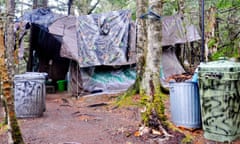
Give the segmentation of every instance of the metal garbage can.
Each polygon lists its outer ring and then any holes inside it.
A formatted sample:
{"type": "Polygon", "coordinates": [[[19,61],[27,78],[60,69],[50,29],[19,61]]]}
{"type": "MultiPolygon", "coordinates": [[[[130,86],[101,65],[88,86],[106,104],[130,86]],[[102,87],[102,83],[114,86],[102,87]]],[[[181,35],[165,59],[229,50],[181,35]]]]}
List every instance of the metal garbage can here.
{"type": "Polygon", "coordinates": [[[33,117],[38,117],[42,116],[46,108],[45,99],[46,94],[45,85],[46,74],[45,73],[27,72],[27,73],[14,76],[14,103],[16,115],[16,117],[20,118],[33,117]]]}
{"type": "Polygon", "coordinates": [[[201,63],[198,70],[200,95],[202,122],[204,133],[204,138],[212,140],[222,142],[228,141],[229,142],[234,140],[240,136],[240,76],[240,63],[224,60],[215,61],[206,63],[201,63]]]}
{"type": "Polygon", "coordinates": [[[169,83],[170,93],[170,102],[171,118],[173,123],[177,126],[179,126],[187,128],[200,128],[201,126],[200,101],[199,95],[198,86],[196,82],[188,81],[186,82],[171,82],[169,83]]]}

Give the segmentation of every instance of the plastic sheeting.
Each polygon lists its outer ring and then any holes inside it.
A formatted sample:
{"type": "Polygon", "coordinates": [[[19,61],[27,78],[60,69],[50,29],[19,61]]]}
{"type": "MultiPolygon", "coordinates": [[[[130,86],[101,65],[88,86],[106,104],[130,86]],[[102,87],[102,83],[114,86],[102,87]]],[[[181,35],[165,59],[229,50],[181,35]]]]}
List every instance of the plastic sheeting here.
{"type": "Polygon", "coordinates": [[[32,11],[30,11],[24,14],[18,21],[20,21],[24,22],[37,24],[47,29],[50,24],[51,24],[57,19],[61,17],[63,17],[63,15],[55,14],[49,9],[47,8],[38,8],[40,9],[36,9],[32,11]]]}
{"type": "Polygon", "coordinates": [[[134,69],[129,67],[128,68],[124,68],[116,69],[112,68],[105,70],[102,68],[98,68],[92,67],[94,68],[85,68],[81,69],[81,75],[83,83],[82,82],[83,89],[87,91],[92,93],[99,92],[104,92],[121,91],[125,90],[132,85],[135,81],[136,77],[136,73],[134,69]]]}
{"type": "Polygon", "coordinates": [[[162,17],[162,46],[168,46],[178,44],[195,41],[201,39],[196,27],[188,21],[186,20],[183,21],[180,15],[174,15],[172,16],[168,16],[162,17]]]}
{"type": "Polygon", "coordinates": [[[101,14],[94,14],[85,16],[81,16],[77,18],[77,31],[78,53],[78,62],[81,67],[85,67],[101,65],[123,65],[128,62],[126,57],[128,45],[129,25],[130,25],[131,15],[130,11],[122,10],[121,11],[117,11],[101,14]]]}

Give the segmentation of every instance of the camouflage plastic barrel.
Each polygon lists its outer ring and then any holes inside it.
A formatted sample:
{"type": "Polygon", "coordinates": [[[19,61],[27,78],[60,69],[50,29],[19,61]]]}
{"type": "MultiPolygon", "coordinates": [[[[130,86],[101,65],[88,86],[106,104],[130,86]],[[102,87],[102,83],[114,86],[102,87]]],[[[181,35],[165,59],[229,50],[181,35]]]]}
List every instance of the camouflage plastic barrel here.
{"type": "Polygon", "coordinates": [[[206,63],[201,63],[199,66],[199,70],[198,74],[199,78],[200,100],[201,104],[202,123],[204,132],[204,137],[211,140],[223,142],[228,141],[228,142],[232,141],[236,139],[240,136],[240,63],[224,60],[215,61],[206,63]]]}
{"type": "Polygon", "coordinates": [[[45,88],[45,81],[46,75],[42,73],[24,73],[26,74],[15,75],[14,78],[14,103],[16,115],[19,118],[35,117],[39,117],[42,116],[45,109],[46,108],[45,103],[45,97],[46,93],[45,88]]]}
{"type": "Polygon", "coordinates": [[[197,83],[189,81],[190,82],[171,82],[169,83],[170,93],[170,102],[171,118],[173,122],[176,126],[179,126],[187,128],[200,128],[201,126],[200,101],[199,94],[197,83]]]}

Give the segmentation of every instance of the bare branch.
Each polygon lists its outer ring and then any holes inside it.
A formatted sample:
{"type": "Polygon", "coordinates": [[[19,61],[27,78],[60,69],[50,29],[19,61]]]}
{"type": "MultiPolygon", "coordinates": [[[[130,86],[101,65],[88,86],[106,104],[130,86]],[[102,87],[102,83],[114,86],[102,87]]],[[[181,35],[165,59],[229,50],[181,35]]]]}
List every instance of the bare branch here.
{"type": "Polygon", "coordinates": [[[88,14],[90,14],[94,11],[92,10],[96,10],[95,9],[99,3],[100,1],[101,0],[97,0],[97,1],[92,7],[89,11],[88,14]]]}

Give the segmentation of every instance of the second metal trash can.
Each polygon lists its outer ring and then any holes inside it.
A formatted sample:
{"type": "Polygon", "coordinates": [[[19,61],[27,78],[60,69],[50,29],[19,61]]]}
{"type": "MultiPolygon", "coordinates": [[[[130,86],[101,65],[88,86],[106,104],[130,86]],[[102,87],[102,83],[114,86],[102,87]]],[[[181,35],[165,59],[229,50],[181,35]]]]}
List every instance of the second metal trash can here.
{"type": "Polygon", "coordinates": [[[14,103],[16,115],[16,117],[20,118],[33,117],[38,117],[42,116],[45,109],[46,108],[45,103],[45,98],[46,94],[45,87],[45,83],[46,75],[43,73],[32,73],[28,72],[28,73],[17,75],[14,76],[14,103]]]}
{"type": "Polygon", "coordinates": [[[198,87],[197,83],[189,81],[190,82],[171,82],[169,83],[170,91],[170,102],[171,118],[173,122],[176,126],[181,126],[187,128],[200,128],[201,126],[201,122],[200,105],[200,101],[198,87]]]}
{"type": "Polygon", "coordinates": [[[199,85],[201,106],[204,135],[205,138],[216,141],[223,142],[228,141],[232,141],[236,139],[240,136],[240,63],[224,60],[215,61],[206,63],[201,63],[199,66],[198,77],[199,75],[199,85]]]}

